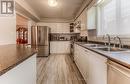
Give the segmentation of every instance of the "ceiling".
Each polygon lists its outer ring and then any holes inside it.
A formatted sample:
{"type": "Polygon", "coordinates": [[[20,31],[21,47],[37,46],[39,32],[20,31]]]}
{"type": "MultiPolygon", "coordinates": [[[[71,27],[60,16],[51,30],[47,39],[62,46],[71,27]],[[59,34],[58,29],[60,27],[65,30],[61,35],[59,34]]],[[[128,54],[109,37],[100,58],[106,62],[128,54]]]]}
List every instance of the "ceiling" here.
{"type": "Polygon", "coordinates": [[[91,1],[89,0],[56,0],[58,1],[58,5],[55,7],[50,7],[48,4],[48,0],[26,0],[29,5],[33,8],[36,13],[40,18],[41,20],[44,19],[51,19],[49,18],[54,19],[63,19],[70,20],[74,19],[74,18],[82,6],[84,2],[85,3],[87,1],[91,1]]]}

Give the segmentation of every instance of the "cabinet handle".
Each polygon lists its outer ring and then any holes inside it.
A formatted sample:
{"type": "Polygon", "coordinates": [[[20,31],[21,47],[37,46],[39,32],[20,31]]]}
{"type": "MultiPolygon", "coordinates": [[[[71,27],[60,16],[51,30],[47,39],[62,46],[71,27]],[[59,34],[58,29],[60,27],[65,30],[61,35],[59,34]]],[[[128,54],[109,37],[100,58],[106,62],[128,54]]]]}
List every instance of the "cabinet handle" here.
{"type": "Polygon", "coordinates": [[[108,63],[107,64],[108,66],[116,70],[117,71],[118,71],[129,78],[130,78],[130,75],[129,75],[118,68],[108,63]]]}

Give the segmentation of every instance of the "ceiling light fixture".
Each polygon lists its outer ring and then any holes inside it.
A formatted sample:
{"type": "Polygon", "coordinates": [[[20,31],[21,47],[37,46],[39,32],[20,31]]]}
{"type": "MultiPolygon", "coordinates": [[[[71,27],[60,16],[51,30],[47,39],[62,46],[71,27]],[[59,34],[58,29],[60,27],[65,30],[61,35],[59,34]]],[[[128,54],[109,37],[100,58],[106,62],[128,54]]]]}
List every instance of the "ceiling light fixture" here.
{"type": "Polygon", "coordinates": [[[48,0],[48,5],[52,7],[58,6],[56,5],[58,4],[57,0],[48,0]]]}

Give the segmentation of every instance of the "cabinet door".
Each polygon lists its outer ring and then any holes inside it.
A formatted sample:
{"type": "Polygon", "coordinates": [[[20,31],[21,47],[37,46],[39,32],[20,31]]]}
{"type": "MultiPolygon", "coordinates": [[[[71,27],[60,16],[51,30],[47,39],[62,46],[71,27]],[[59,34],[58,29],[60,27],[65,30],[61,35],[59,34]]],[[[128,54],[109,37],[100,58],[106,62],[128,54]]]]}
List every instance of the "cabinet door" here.
{"type": "Polygon", "coordinates": [[[74,44],[74,60],[78,59],[76,58],[79,57],[80,53],[80,46],[76,44],[74,44]]]}
{"type": "Polygon", "coordinates": [[[112,61],[109,65],[108,63],[108,84],[130,84],[130,69],[127,68],[123,66],[113,62],[112,61]]]}
{"type": "Polygon", "coordinates": [[[80,60],[81,56],[81,50],[80,46],[76,44],[75,47],[75,53],[76,55],[74,57],[75,62],[77,66],[79,69],[80,71],[81,66],[80,68],[80,64],[81,58],[80,60]]]}
{"type": "Polygon", "coordinates": [[[87,26],[88,30],[91,29],[96,29],[96,7],[94,7],[90,8],[87,12],[87,26]]]}
{"type": "Polygon", "coordinates": [[[91,51],[80,46],[76,44],[75,45],[75,49],[74,53],[75,51],[74,59],[75,57],[75,62],[81,73],[87,83],[88,84],[107,84],[107,68],[106,61],[107,63],[107,58],[104,57],[98,54],[91,51]]]}
{"type": "Polygon", "coordinates": [[[89,59],[89,75],[88,84],[107,84],[107,66],[106,61],[107,63],[107,58],[104,57],[98,54],[94,53],[90,51],[89,54],[90,52],[89,59]]]}
{"type": "Polygon", "coordinates": [[[81,73],[82,73],[82,58],[83,60],[82,52],[83,54],[82,49],[80,46],[77,46],[77,49],[78,53],[77,51],[76,63],[81,73]]]}
{"type": "Polygon", "coordinates": [[[76,60],[78,49],[77,51],[77,46],[78,45],[74,44],[74,60],[76,60]]]}
{"type": "Polygon", "coordinates": [[[89,54],[86,49],[78,45],[75,45],[75,62],[79,70],[86,81],[87,81],[88,77],[87,79],[88,75],[88,72],[89,68],[88,70],[89,66],[89,60],[88,62],[89,58],[89,54]]]}
{"type": "Polygon", "coordinates": [[[84,48],[82,48],[82,51],[80,57],[80,70],[83,76],[85,81],[87,82],[88,81],[89,69],[89,55],[88,51],[84,48]]]}

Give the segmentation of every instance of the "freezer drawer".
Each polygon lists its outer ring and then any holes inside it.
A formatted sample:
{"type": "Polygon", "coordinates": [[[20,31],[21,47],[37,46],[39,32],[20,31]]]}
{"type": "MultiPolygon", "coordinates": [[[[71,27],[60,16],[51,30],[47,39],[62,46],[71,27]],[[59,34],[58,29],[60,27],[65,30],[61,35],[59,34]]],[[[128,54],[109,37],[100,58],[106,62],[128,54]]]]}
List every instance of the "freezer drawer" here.
{"type": "Polygon", "coordinates": [[[38,49],[38,57],[40,57],[49,56],[50,52],[49,50],[49,46],[39,46],[38,49]]]}

